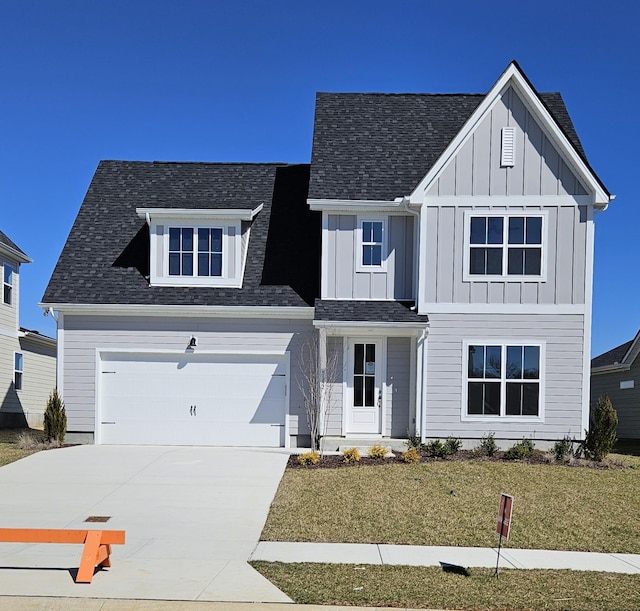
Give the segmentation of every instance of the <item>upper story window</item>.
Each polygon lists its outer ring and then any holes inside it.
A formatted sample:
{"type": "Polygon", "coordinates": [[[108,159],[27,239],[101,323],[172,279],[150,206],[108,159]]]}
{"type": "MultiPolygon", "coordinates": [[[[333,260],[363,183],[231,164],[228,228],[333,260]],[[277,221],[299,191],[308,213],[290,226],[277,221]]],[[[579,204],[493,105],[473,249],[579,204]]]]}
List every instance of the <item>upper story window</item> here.
{"type": "Polygon", "coordinates": [[[3,268],[3,303],[8,305],[12,305],[13,297],[14,271],[12,265],[4,261],[3,268]]]}
{"type": "Polygon", "coordinates": [[[467,216],[467,251],[466,276],[470,279],[479,276],[495,276],[510,279],[520,279],[543,278],[544,232],[544,214],[522,214],[487,214],[481,215],[475,214],[467,216]]]}
{"type": "Polygon", "coordinates": [[[223,228],[187,227],[169,227],[169,249],[168,270],[170,276],[196,276],[205,277],[210,276],[223,277],[223,228]]]}
{"type": "Polygon", "coordinates": [[[150,228],[150,283],[154,285],[177,286],[212,286],[237,288],[242,286],[243,261],[246,254],[251,222],[262,209],[260,205],[254,209],[199,209],[195,210],[175,209],[137,209],[138,215],[146,220],[150,228]]]}
{"type": "Polygon", "coordinates": [[[358,267],[362,271],[371,271],[375,269],[384,269],[386,261],[386,219],[359,219],[359,234],[360,238],[358,267]]]}
{"type": "Polygon", "coordinates": [[[14,385],[16,390],[22,390],[23,374],[23,365],[24,367],[23,358],[23,354],[16,352],[14,359],[14,385]]]}
{"type": "Polygon", "coordinates": [[[467,371],[465,416],[473,418],[494,417],[541,418],[541,355],[542,345],[528,344],[494,343],[496,344],[471,344],[467,346],[468,364],[467,371]]]}

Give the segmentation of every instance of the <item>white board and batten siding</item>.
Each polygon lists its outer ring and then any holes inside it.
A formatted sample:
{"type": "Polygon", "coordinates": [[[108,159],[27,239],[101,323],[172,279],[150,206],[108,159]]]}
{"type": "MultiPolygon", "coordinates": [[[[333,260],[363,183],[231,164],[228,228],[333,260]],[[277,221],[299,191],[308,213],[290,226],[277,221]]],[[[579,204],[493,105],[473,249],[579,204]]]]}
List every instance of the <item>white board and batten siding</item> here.
{"type": "Polygon", "coordinates": [[[584,316],[579,314],[530,314],[525,316],[514,314],[466,314],[431,314],[427,358],[426,432],[428,436],[444,438],[450,435],[465,439],[477,439],[488,432],[496,432],[496,438],[520,439],[524,437],[547,440],[561,439],[566,435],[579,439],[583,438],[582,419],[584,316]],[[541,373],[544,377],[543,396],[543,417],[540,422],[501,421],[500,416],[481,420],[464,420],[465,409],[463,388],[468,357],[464,352],[465,343],[482,342],[487,340],[513,342],[516,346],[527,340],[540,342],[543,347],[544,360],[541,373]]]}
{"type": "MultiPolygon", "coordinates": [[[[68,315],[64,316],[63,366],[64,370],[64,396],[67,412],[69,431],[95,433],[97,418],[101,417],[102,384],[100,367],[108,362],[118,362],[124,376],[130,376],[136,367],[136,361],[150,363],[146,373],[140,372],[141,380],[149,384],[160,383],[165,367],[175,371],[183,362],[197,377],[203,375],[219,382],[219,388],[230,385],[222,382],[226,373],[237,377],[244,365],[248,374],[259,387],[262,367],[277,377],[282,373],[285,361],[287,372],[286,387],[288,411],[285,415],[289,437],[308,433],[301,394],[297,384],[297,359],[289,359],[289,354],[297,354],[299,347],[312,333],[311,320],[253,319],[155,317],[68,315]],[[192,355],[185,350],[192,335],[197,337],[198,344],[192,355]]],[[[224,387],[219,397],[228,398],[232,388],[224,387]]],[[[209,413],[209,421],[215,422],[217,417],[209,413]]],[[[271,397],[265,384],[265,398],[271,397]]],[[[113,394],[119,391],[107,388],[107,392],[113,394]]],[[[178,385],[188,383],[175,379],[178,385]]],[[[225,440],[212,440],[219,445],[225,440]]]]}
{"type": "Polygon", "coordinates": [[[412,216],[404,215],[390,215],[376,218],[385,218],[387,230],[386,243],[387,247],[385,268],[368,271],[359,270],[357,263],[359,245],[358,240],[358,219],[357,215],[341,214],[329,214],[327,220],[327,235],[326,240],[327,250],[323,255],[327,267],[326,284],[323,288],[323,299],[354,299],[367,300],[410,299],[413,294],[414,225],[412,216]]]}

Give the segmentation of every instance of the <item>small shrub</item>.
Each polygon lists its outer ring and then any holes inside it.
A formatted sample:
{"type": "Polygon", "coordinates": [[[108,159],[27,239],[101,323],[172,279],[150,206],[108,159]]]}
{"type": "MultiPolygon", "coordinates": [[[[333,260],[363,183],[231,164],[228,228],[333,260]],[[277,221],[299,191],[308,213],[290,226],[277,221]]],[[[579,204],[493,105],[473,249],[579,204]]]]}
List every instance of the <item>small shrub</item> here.
{"type": "Polygon", "coordinates": [[[368,457],[376,460],[383,459],[387,456],[388,451],[384,446],[378,445],[374,445],[369,448],[368,453],[368,457]]]}
{"type": "Polygon", "coordinates": [[[475,449],[476,453],[481,455],[485,455],[489,457],[493,457],[497,453],[498,449],[494,436],[494,432],[491,432],[484,435],[481,439],[479,445],[475,449]]]}
{"type": "Polygon", "coordinates": [[[64,442],[67,426],[67,419],[64,404],[57,390],[55,388],[50,395],[47,404],[44,415],[44,434],[47,441],[54,441],[60,444],[64,442]]]}
{"type": "Polygon", "coordinates": [[[555,442],[552,450],[555,461],[564,461],[572,455],[573,443],[572,439],[568,436],[566,436],[561,440],[555,442]]]}
{"type": "Polygon", "coordinates": [[[584,444],[584,453],[587,458],[598,461],[602,461],[611,451],[617,440],[616,433],[618,421],[617,414],[609,398],[606,394],[598,398],[598,399],[591,418],[590,429],[586,433],[584,444]]]}
{"type": "Polygon", "coordinates": [[[300,454],[297,459],[299,464],[304,465],[315,465],[319,462],[320,458],[320,453],[316,451],[313,451],[302,454],[300,454]]]}
{"type": "Polygon", "coordinates": [[[345,449],[342,453],[344,463],[352,463],[359,462],[361,457],[358,449],[356,448],[345,449]]]}
{"type": "Polygon", "coordinates": [[[532,455],[535,447],[533,441],[524,437],[522,441],[515,444],[504,453],[503,457],[508,460],[516,460],[530,458],[532,455]]]}
{"type": "Polygon", "coordinates": [[[444,443],[444,447],[445,455],[450,456],[448,455],[453,455],[459,452],[462,446],[462,441],[458,438],[453,437],[449,436],[444,443]]]}
{"type": "Polygon", "coordinates": [[[401,458],[403,462],[411,464],[420,462],[421,455],[416,447],[410,447],[402,453],[401,458]]]}
{"type": "Polygon", "coordinates": [[[436,457],[441,458],[446,455],[445,446],[439,439],[435,439],[431,441],[424,444],[423,448],[427,455],[431,457],[436,457]]]}
{"type": "Polygon", "coordinates": [[[406,443],[408,448],[414,448],[418,450],[421,448],[421,439],[419,435],[410,435],[408,431],[407,434],[407,439],[406,443]]]}

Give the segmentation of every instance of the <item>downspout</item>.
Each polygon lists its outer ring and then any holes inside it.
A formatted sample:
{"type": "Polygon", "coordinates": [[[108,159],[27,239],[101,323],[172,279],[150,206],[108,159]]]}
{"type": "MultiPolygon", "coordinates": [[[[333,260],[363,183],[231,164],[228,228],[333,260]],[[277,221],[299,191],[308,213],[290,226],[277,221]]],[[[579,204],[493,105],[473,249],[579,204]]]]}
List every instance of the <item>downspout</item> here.
{"type": "Polygon", "coordinates": [[[413,281],[413,294],[415,305],[415,310],[418,311],[418,298],[419,292],[418,288],[419,278],[419,269],[420,259],[419,255],[420,249],[420,213],[409,208],[410,197],[406,196],[402,198],[402,203],[404,208],[407,213],[415,217],[417,222],[416,223],[414,251],[415,255],[414,258],[413,281]]]}

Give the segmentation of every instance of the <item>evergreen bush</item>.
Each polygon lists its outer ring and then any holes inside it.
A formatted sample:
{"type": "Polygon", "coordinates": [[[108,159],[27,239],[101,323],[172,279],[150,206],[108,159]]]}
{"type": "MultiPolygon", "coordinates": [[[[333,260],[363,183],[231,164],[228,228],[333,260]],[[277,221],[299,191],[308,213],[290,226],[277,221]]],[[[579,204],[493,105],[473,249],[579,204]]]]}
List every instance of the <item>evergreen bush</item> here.
{"type": "Polygon", "coordinates": [[[44,415],[44,431],[45,437],[48,442],[55,442],[62,444],[66,435],[67,425],[67,420],[64,403],[57,390],[55,388],[51,393],[48,399],[44,415]]]}
{"type": "Polygon", "coordinates": [[[598,398],[597,402],[592,414],[590,425],[590,429],[586,433],[584,444],[584,452],[586,457],[598,461],[602,461],[611,451],[617,439],[616,434],[618,419],[617,414],[613,406],[609,397],[605,394],[598,398]]]}

